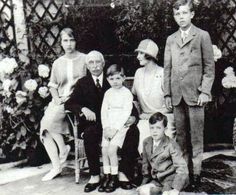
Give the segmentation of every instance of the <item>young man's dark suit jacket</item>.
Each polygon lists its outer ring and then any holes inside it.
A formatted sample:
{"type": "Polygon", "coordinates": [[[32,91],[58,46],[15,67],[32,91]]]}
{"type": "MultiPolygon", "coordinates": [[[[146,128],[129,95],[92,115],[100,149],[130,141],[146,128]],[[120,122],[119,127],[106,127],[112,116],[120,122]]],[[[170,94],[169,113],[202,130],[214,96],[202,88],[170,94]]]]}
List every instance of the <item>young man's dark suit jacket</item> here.
{"type": "MultiPolygon", "coordinates": [[[[104,76],[102,87],[100,90],[97,88],[90,73],[88,75],[78,80],[78,82],[76,83],[72,94],[68,101],[65,104],[65,109],[71,110],[73,113],[80,114],[82,113],[81,110],[83,107],[87,107],[96,114],[96,122],[87,121],[84,116],[80,117],[79,132],[79,138],[81,133],[85,133],[83,135],[85,150],[87,157],[91,175],[96,175],[100,174],[100,170],[99,155],[101,150],[100,145],[99,147],[102,137],[102,132],[101,117],[100,115],[102,102],[105,91],[111,87],[104,76]]],[[[134,169],[134,165],[135,161],[138,156],[138,152],[137,150],[139,139],[139,132],[135,124],[130,127],[127,133],[123,146],[121,150],[121,154],[120,171],[124,172],[127,176],[132,178],[134,169]]],[[[137,111],[134,107],[131,114],[137,118],[139,117],[137,111]]]]}

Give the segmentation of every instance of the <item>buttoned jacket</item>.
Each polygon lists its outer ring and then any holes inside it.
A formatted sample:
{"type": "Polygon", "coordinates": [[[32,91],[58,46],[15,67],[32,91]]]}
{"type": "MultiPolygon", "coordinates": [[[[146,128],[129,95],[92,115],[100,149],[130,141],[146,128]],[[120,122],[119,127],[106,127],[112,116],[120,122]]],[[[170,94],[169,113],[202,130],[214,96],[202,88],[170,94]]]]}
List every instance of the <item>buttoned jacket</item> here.
{"type": "Polygon", "coordinates": [[[181,38],[181,34],[180,30],[171,35],[167,38],[165,50],[164,61],[164,95],[172,97],[172,102],[174,106],[179,104],[182,98],[183,98],[188,105],[196,105],[200,93],[206,93],[211,99],[211,90],[214,79],[215,73],[215,66],[214,62],[212,45],[211,40],[209,34],[205,31],[200,29],[193,25],[192,25],[187,38],[183,42],[181,38]]]}
{"type": "Polygon", "coordinates": [[[175,189],[180,190],[185,186],[187,181],[188,181],[188,171],[187,164],[183,157],[182,153],[177,143],[173,140],[164,135],[164,136],[159,144],[155,150],[153,152],[153,138],[151,137],[146,138],[143,143],[143,163],[142,170],[144,177],[151,177],[152,179],[156,179],[161,183],[167,177],[174,174],[174,178],[172,186],[175,189]]]}

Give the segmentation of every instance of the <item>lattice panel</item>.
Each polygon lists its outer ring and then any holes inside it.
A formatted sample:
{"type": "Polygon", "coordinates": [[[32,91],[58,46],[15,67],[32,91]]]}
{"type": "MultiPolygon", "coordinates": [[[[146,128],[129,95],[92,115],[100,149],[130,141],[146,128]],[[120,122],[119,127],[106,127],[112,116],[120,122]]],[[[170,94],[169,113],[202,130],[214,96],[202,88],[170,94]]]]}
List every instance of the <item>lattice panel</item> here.
{"type": "Polygon", "coordinates": [[[12,0],[0,0],[0,50],[1,52],[5,52],[7,54],[14,49],[15,51],[16,47],[16,41],[14,23],[13,8],[12,4],[12,0]]]}
{"type": "Polygon", "coordinates": [[[25,0],[24,4],[26,12],[26,19],[28,27],[29,33],[29,39],[30,51],[36,54],[36,59],[38,63],[43,63],[42,59],[46,60],[47,58],[52,60],[57,57],[57,56],[61,51],[59,40],[58,42],[60,30],[60,22],[63,17],[63,0],[54,0],[46,1],[34,0],[32,3],[32,0],[25,0]]]}
{"type": "Polygon", "coordinates": [[[223,9],[222,20],[220,21],[218,30],[219,34],[218,38],[219,40],[219,44],[223,52],[223,55],[227,57],[229,57],[230,61],[235,62],[236,62],[236,54],[235,56],[236,48],[236,4],[236,0],[231,0],[229,1],[225,1],[225,3],[223,9]]]}

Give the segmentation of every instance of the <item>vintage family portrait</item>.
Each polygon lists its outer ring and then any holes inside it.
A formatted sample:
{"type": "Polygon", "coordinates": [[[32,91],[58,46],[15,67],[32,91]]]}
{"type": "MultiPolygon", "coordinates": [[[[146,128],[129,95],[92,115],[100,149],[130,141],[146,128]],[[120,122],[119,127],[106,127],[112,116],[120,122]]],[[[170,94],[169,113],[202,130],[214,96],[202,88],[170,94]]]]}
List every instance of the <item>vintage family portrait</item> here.
{"type": "Polygon", "coordinates": [[[57,195],[74,194],[153,195],[236,194],[236,0],[0,0],[0,195],[57,195]]]}

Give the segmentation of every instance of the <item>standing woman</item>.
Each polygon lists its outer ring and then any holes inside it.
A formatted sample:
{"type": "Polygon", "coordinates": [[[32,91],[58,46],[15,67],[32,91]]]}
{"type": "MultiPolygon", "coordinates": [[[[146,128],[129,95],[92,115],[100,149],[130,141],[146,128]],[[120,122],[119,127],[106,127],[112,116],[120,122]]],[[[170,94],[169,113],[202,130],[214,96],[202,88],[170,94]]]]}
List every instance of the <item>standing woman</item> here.
{"type": "Polygon", "coordinates": [[[52,66],[50,81],[48,85],[52,96],[52,100],[45,111],[44,116],[41,121],[40,136],[43,144],[47,152],[52,163],[52,169],[42,179],[42,181],[46,181],[51,180],[59,174],[61,173],[62,169],[61,165],[66,161],[68,155],[70,150],[70,146],[65,144],[63,137],[63,134],[68,134],[68,124],[65,118],[64,102],[68,99],[72,91],[74,85],[78,79],[84,77],[86,74],[85,58],[85,54],[81,53],[76,50],[76,42],[74,34],[71,28],[64,28],[60,34],[61,41],[61,45],[64,51],[64,55],[55,60],[52,66]]]}
{"type": "Polygon", "coordinates": [[[131,92],[137,97],[141,110],[139,117],[140,119],[138,124],[138,128],[140,132],[139,143],[139,147],[138,147],[140,154],[142,153],[143,141],[146,137],[150,136],[148,120],[153,113],[160,112],[168,117],[168,123],[166,131],[165,129],[165,134],[172,138],[174,137],[175,130],[173,113],[169,113],[165,106],[163,88],[163,82],[164,74],[163,76],[164,71],[162,67],[157,64],[157,55],[159,50],[156,43],[150,39],[146,39],[141,41],[138,47],[135,51],[138,53],[137,58],[141,66],[144,66],[138,69],[135,74],[133,87],[131,92]]]}

